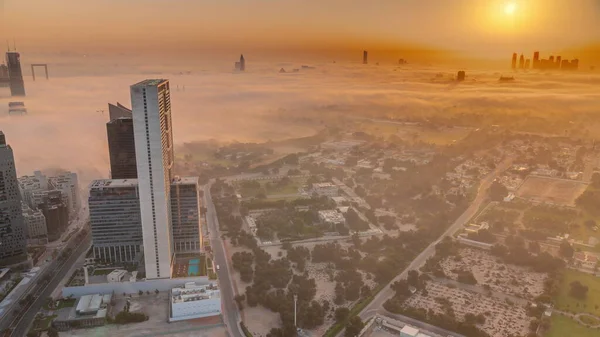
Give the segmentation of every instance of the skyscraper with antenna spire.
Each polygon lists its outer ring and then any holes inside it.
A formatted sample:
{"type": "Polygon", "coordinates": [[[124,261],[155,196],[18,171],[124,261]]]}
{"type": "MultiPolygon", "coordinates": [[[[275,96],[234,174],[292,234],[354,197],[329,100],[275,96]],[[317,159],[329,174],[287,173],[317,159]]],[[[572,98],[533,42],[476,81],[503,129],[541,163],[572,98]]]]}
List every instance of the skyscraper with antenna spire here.
{"type": "Polygon", "coordinates": [[[241,54],[240,59],[240,71],[245,71],[245,59],[243,55],[244,54],[241,54]]]}
{"type": "Polygon", "coordinates": [[[16,44],[13,43],[13,51],[10,51],[10,45],[6,54],[6,64],[8,72],[8,81],[11,93],[11,96],[26,96],[22,71],[20,59],[20,54],[16,50],[16,44]]]}

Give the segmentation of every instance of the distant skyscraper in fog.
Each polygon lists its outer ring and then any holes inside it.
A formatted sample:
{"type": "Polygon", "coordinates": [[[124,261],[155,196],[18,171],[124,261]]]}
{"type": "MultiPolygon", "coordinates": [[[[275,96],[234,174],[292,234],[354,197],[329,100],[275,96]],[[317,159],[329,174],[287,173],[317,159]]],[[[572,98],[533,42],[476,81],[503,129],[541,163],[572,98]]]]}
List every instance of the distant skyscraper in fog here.
{"type": "Polygon", "coordinates": [[[6,54],[6,61],[8,70],[10,91],[12,96],[26,96],[20,59],[20,54],[15,51],[8,51],[6,54]]]}
{"type": "Polygon", "coordinates": [[[364,50],[363,53],[363,64],[368,64],[368,51],[364,50]]]}
{"type": "Polygon", "coordinates": [[[466,72],[464,71],[458,71],[457,76],[457,81],[464,81],[466,77],[466,72]]]}
{"type": "Polygon", "coordinates": [[[524,69],[525,59],[523,54],[521,54],[519,60],[519,67],[520,69],[524,69]]]}
{"type": "Polygon", "coordinates": [[[240,71],[245,71],[245,59],[243,55],[244,54],[241,54],[240,59],[240,71]]]}
{"type": "Polygon", "coordinates": [[[517,68],[517,53],[513,53],[511,65],[513,70],[517,68]]]}
{"type": "Polygon", "coordinates": [[[535,51],[534,53],[533,60],[532,68],[535,69],[539,68],[539,61],[540,63],[539,55],[539,51],[535,51]]]}
{"type": "Polygon", "coordinates": [[[529,69],[530,67],[530,59],[526,59],[525,64],[525,69],[529,69]]]}

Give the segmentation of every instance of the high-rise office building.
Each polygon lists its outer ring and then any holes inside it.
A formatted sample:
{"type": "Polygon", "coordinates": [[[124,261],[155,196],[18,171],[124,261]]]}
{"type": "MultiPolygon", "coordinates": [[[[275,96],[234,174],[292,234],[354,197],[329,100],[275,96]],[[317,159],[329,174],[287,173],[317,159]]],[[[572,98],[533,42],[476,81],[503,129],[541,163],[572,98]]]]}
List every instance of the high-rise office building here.
{"type": "Polygon", "coordinates": [[[200,189],[199,184],[198,177],[175,177],[172,182],[171,189],[172,234],[175,253],[198,252],[202,251],[202,237],[200,225],[200,198],[199,193],[200,189]]]}
{"type": "Polygon", "coordinates": [[[519,60],[519,67],[520,69],[524,69],[525,59],[523,54],[521,54],[519,60]]]}
{"type": "Polygon", "coordinates": [[[8,72],[8,67],[4,64],[0,64],[0,87],[7,87],[9,86],[10,78],[8,72]]]}
{"type": "Polygon", "coordinates": [[[7,66],[9,75],[9,84],[12,97],[13,96],[26,96],[25,90],[23,76],[21,67],[20,56],[19,52],[9,51],[6,55],[7,66]]]}
{"type": "Polygon", "coordinates": [[[245,59],[243,55],[243,53],[240,57],[239,65],[240,71],[245,71],[245,59]]]}
{"type": "Polygon", "coordinates": [[[555,69],[556,67],[557,69],[561,67],[562,59],[562,58],[560,55],[556,57],[555,65],[555,69]]]}
{"type": "Polygon", "coordinates": [[[525,69],[529,69],[530,67],[530,61],[531,63],[530,59],[526,59],[525,62],[525,69]]]}
{"type": "Polygon", "coordinates": [[[53,241],[58,240],[68,227],[69,221],[68,198],[59,190],[52,190],[39,193],[34,193],[34,197],[37,201],[37,209],[41,210],[46,220],[46,226],[48,238],[49,241],[53,241]]]}
{"type": "Polygon", "coordinates": [[[364,50],[363,53],[363,64],[368,64],[368,51],[364,50]]]}
{"type": "Polygon", "coordinates": [[[53,189],[60,190],[67,199],[67,205],[69,213],[70,218],[74,218],[79,210],[81,202],[80,198],[80,194],[78,182],[78,175],[73,172],[64,172],[60,174],[52,177],[48,179],[53,189]]]}
{"type": "Polygon", "coordinates": [[[512,57],[512,61],[511,63],[512,69],[516,69],[517,67],[517,53],[513,53],[512,57]]]}
{"type": "Polygon", "coordinates": [[[539,56],[539,51],[535,51],[534,53],[533,60],[532,68],[535,69],[539,68],[540,59],[539,56]]]}
{"type": "Polygon", "coordinates": [[[0,244],[0,265],[4,266],[11,265],[23,262],[27,260],[26,240],[27,233],[22,212],[21,197],[19,191],[18,183],[13,152],[11,148],[7,143],[4,133],[0,130],[0,244]]]}
{"type": "Polygon", "coordinates": [[[95,180],[90,185],[88,203],[89,201],[90,224],[92,236],[94,256],[96,259],[113,262],[137,262],[142,251],[143,243],[143,236],[140,212],[140,199],[138,189],[138,183],[136,179],[119,179],[117,180],[95,180]]]}
{"type": "Polygon", "coordinates": [[[169,84],[168,80],[155,79],[146,80],[131,86],[131,94],[139,190],[142,228],[143,233],[144,259],[147,279],[167,278],[171,277],[173,254],[173,246],[171,232],[170,184],[173,177],[172,173],[174,160],[172,134],[171,108],[169,84]]]}
{"type": "Polygon", "coordinates": [[[28,238],[31,239],[45,238],[47,235],[46,219],[42,211],[33,209],[29,207],[26,203],[22,203],[22,212],[24,219],[25,224],[27,228],[28,234],[28,238]]]}
{"type": "Polygon", "coordinates": [[[109,112],[109,117],[111,121],[115,119],[126,117],[124,118],[132,118],[132,111],[124,106],[117,102],[116,106],[110,103],[108,104],[109,112]]]}
{"type": "Polygon", "coordinates": [[[112,179],[137,179],[137,169],[134,134],[134,125],[132,117],[122,117],[112,120],[106,124],[110,164],[110,175],[112,179]]]}

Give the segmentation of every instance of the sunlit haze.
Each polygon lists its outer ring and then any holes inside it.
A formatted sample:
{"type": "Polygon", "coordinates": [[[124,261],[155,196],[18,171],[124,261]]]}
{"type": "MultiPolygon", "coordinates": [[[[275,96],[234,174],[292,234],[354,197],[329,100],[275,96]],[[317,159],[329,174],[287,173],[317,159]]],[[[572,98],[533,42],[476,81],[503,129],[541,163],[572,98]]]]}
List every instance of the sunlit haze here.
{"type": "Polygon", "coordinates": [[[0,337],[522,337],[600,337],[600,0],[0,0],[0,337]]]}

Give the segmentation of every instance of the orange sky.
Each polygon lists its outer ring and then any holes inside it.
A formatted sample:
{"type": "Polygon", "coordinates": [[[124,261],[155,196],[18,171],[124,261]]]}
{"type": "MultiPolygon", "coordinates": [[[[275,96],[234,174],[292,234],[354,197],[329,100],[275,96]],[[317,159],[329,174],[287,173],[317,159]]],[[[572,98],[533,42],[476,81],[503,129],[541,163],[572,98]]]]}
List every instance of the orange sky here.
{"type": "Polygon", "coordinates": [[[408,45],[417,45],[497,58],[513,51],[529,53],[535,49],[551,52],[574,46],[584,45],[600,41],[600,0],[311,0],[51,0],[5,0],[0,39],[16,38],[20,47],[26,49],[60,49],[74,46],[104,50],[168,49],[223,49],[260,48],[288,50],[292,48],[315,49],[373,49],[392,50],[408,45]],[[504,10],[508,3],[515,3],[515,14],[507,15],[504,10]]]}

